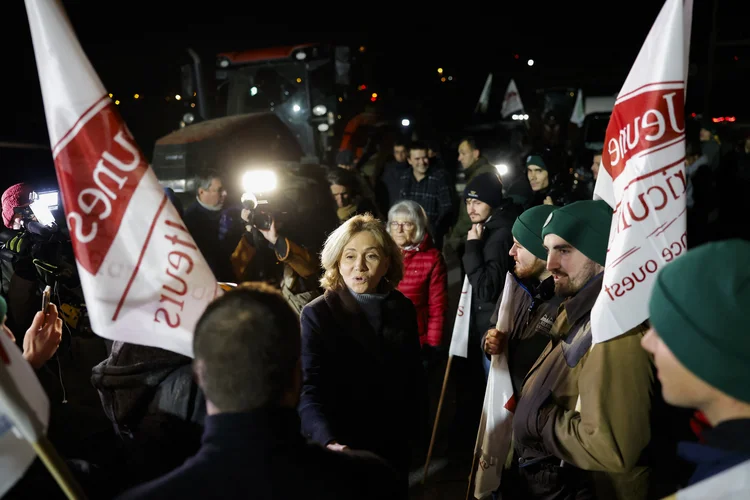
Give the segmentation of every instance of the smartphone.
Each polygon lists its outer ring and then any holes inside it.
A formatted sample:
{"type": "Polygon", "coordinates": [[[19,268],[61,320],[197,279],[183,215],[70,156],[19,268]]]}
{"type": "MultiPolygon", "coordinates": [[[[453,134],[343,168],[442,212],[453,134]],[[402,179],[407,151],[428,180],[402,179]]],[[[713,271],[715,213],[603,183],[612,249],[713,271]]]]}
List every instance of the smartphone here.
{"type": "Polygon", "coordinates": [[[44,290],[42,294],[42,309],[41,309],[44,314],[47,314],[47,310],[50,302],[51,290],[51,286],[47,285],[44,290]]]}

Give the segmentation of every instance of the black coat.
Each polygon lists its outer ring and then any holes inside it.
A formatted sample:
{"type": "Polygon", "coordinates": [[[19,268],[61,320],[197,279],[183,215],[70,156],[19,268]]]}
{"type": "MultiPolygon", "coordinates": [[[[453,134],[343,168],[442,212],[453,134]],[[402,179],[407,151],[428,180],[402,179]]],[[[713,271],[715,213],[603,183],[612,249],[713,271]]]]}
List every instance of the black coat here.
{"type": "Polygon", "coordinates": [[[390,461],[400,470],[408,465],[408,441],[419,434],[426,420],[424,403],[426,395],[415,309],[412,302],[397,290],[391,291],[382,304],[382,333],[376,333],[348,289],[328,292],[308,304],[301,312],[303,387],[299,409],[303,431],[309,438],[324,445],[334,441],[352,448],[371,451],[390,461]]]}
{"type": "Polygon", "coordinates": [[[462,258],[464,268],[472,288],[471,319],[473,343],[479,342],[480,337],[487,329],[496,304],[503,291],[507,272],[513,269],[513,259],[508,255],[513,243],[511,229],[519,213],[518,207],[508,200],[504,204],[493,211],[490,219],[485,225],[481,240],[467,240],[465,248],[465,252],[462,258]]]}
{"type": "Polygon", "coordinates": [[[161,478],[139,486],[119,496],[118,500],[137,499],[185,499],[194,498],[288,500],[301,498],[317,500],[405,498],[405,491],[401,491],[394,471],[380,459],[366,452],[334,452],[306,442],[299,432],[299,417],[293,409],[267,408],[245,413],[226,413],[207,417],[201,450],[183,465],[161,478]]]}

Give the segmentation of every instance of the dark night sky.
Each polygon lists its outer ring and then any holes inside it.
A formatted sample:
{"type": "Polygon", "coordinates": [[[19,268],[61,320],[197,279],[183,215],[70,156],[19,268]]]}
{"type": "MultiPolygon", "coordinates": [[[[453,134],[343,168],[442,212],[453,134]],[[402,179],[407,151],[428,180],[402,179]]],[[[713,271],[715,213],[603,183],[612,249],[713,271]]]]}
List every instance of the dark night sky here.
{"type": "MultiPolygon", "coordinates": [[[[88,0],[63,0],[80,41],[108,90],[119,96],[137,92],[145,97],[140,103],[126,102],[120,109],[138,140],[141,121],[148,117],[151,127],[143,137],[169,133],[169,129],[154,131],[154,116],[147,104],[179,90],[179,64],[186,61],[185,47],[191,46],[202,54],[207,67],[212,69],[216,52],[292,43],[329,40],[339,43],[361,43],[378,54],[375,67],[378,80],[370,85],[395,92],[405,98],[417,97],[434,87],[437,66],[457,75],[453,90],[446,94],[468,108],[474,105],[489,70],[505,80],[513,75],[519,85],[522,98],[541,86],[563,85],[583,88],[585,93],[617,93],[663,2],[656,0],[609,2],[517,2],[524,7],[507,8],[508,2],[496,2],[498,12],[491,14],[478,6],[432,8],[407,12],[382,4],[355,2],[336,7],[326,2],[327,10],[296,7],[287,2],[276,12],[249,1],[243,10],[220,0],[196,3],[195,9],[187,2],[92,2],[88,0]],[[524,63],[529,57],[537,62],[532,69],[524,63]],[[519,62],[513,59],[514,52],[520,54],[519,62]]],[[[0,140],[48,143],[33,51],[23,2],[15,1],[6,4],[0,24],[0,42],[4,52],[3,91],[5,120],[0,121],[0,140]]],[[[715,55],[717,67],[712,96],[712,112],[737,115],[739,120],[750,120],[750,108],[746,94],[750,64],[750,49],[746,48],[720,48],[715,55]]],[[[697,71],[688,84],[688,112],[702,112],[712,1],[695,0],[691,59],[697,71]]],[[[718,39],[750,39],[750,29],[737,10],[742,0],[720,0],[718,39]]]]}

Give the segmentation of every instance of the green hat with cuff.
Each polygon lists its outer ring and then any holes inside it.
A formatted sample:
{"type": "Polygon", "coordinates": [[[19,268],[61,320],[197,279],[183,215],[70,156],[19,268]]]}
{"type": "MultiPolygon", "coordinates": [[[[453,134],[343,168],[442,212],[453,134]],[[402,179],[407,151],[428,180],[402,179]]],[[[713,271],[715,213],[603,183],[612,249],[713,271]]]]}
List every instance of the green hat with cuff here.
{"type": "Polygon", "coordinates": [[[542,229],[542,238],[549,234],[554,234],[565,240],[590,259],[603,266],[605,265],[613,212],[610,206],[602,200],[583,200],[566,205],[550,213],[542,229]]]}
{"type": "Polygon", "coordinates": [[[520,244],[538,258],[542,260],[547,260],[547,252],[543,246],[542,229],[545,222],[548,218],[550,213],[560,208],[553,205],[540,205],[528,209],[521,214],[516,220],[512,228],[512,235],[520,244]]]}
{"type": "Polygon", "coordinates": [[[657,275],[649,303],[650,321],[655,330],[677,359],[691,372],[711,386],[732,397],[750,404],[750,384],[747,376],[750,363],[750,336],[747,332],[747,312],[750,308],[750,241],[735,239],[705,244],[690,250],[683,256],[666,265],[657,275]]]}
{"type": "Polygon", "coordinates": [[[526,164],[527,168],[530,165],[535,165],[545,170],[549,170],[544,160],[541,155],[537,154],[532,154],[527,157],[526,164]]]}

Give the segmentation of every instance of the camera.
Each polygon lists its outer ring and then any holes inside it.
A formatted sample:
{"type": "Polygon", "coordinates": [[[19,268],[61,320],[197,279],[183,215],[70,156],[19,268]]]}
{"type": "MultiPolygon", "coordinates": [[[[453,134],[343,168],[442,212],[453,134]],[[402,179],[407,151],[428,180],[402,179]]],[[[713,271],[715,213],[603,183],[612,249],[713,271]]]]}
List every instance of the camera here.
{"type": "Polygon", "coordinates": [[[241,198],[243,208],[250,212],[248,223],[260,230],[269,230],[273,222],[273,217],[271,213],[259,208],[259,203],[256,197],[253,193],[244,193],[241,198]]]}

